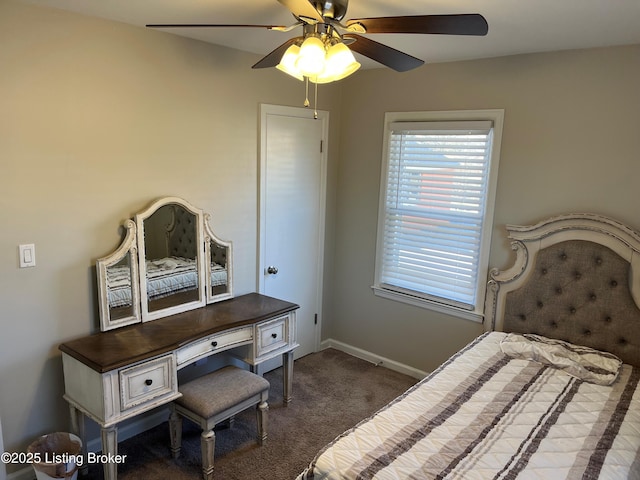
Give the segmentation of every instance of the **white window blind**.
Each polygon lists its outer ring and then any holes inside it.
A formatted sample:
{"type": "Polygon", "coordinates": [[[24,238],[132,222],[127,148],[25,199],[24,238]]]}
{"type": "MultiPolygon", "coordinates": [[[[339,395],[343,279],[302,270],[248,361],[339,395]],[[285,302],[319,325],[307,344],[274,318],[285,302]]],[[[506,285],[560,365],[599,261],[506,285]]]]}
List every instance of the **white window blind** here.
{"type": "Polygon", "coordinates": [[[478,290],[479,272],[491,158],[492,121],[453,121],[449,122],[391,122],[388,143],[386,194],[384,206],[382,250],[378,255],[379,287],[429,299],[469,310],[476,309],[478,290]]]}

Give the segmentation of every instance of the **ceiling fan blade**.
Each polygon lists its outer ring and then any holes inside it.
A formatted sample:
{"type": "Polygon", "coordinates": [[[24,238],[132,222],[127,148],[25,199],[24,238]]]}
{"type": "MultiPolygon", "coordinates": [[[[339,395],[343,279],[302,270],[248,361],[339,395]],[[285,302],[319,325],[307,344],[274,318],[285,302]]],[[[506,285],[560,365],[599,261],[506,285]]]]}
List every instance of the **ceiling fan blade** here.
{"type": "Polygon", "coordinates": [[[147,24],[146,27],[151,28],[195,28],[193,27],[202,28],[217,28],[221,27],[244,28],[263,28],[273,30],[278,30],[287,29],[288,27],[273,25],[266,25],[244,24],[147,24]]]}
{"type": "Polygon", "coordinates": [[[455,14],[451,15],[429,15],[386,17],[347,20],[347,28],[358,33],[406,33],[429,34],[468,35],[485,36],[488,31],[488,25],[486,20],[481,14],[455,14]],[[358,25],[364,27],[364,31],[358,29],[358,25]]]}
{"type": "Polygon", "coordinates": [[[308,0],[278,0],[278,2],[284,5],[293,13],[295,17],[305,20],[314,21],[318,23],[324,23],[324,20],[322,16],[308,0]]]}
{"type": "Polygon", "coordinates": [[[376,61],[399,72],[404,72],[418,67],[424,64],[424,61],[402,52],[393,48],[359,35],[353,34],[345,34],[343,37],[356,40],[348,45],[350,49],[376,61]]]}
{"type": "Polygon", "coordinates": [[[293,44],[300,40],[300,37],[295,37],[288,40],[284,43],[268,54],[255,64],[251,67],[255,69],[262,68],[269,68],[277,66],[282,58],[286,50],[293,44]]]}

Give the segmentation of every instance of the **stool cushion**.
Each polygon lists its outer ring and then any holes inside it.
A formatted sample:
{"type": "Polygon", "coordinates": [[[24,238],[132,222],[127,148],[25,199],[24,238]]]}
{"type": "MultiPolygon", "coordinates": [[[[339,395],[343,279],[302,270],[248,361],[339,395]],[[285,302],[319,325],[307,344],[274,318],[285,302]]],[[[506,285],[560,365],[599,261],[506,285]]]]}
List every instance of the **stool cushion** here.
{"type": "Polygon", "coordinates": [[[178,387],[183,396],[175,400],[176,403],[204,418],[209,418],[232,407],[240,402],[269,389],[270,383],[260,376],[234,366],[227,366],[206,375],[197,378],[178,387]]]}

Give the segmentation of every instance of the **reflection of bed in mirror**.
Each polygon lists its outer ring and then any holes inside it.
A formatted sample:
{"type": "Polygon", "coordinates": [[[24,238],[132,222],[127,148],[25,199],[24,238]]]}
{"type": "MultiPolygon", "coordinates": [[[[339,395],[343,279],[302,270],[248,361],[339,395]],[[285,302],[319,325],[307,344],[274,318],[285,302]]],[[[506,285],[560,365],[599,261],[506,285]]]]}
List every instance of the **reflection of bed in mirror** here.
{"type": "Polygon", "coordinates": [[[219,239],[213,232],[209,224],[209,216],[184,200],[176,197],[168,197],[156,201],[145,210],[135,215],[135,221],[127,220],[124,225],[127,230],[127,235],[118,249],[108,256],[98,260],[97,265],[100,303],[101,329],[105,330],[175,314],[221,300],[232,297],[232,243],[219,239]]]}
{"type": "MultiPolygon", "coordinates": [[[[150,302],[178,293],[197,290],[197,271],[195,259],[173,256],[154,260],[147,260],[146,264],[147,278],[147,294],[150,302]]],[[[130,307],[132,300],[130,279],[131,275],[130,264],[122,263],[107,269],[108,298],[110,309],[130,307]]],[[[211,261],[211,286],[214,291],[218,288],[221,292],[225,289],[227,281],[227,272],[225,266],[211,261]]]]}

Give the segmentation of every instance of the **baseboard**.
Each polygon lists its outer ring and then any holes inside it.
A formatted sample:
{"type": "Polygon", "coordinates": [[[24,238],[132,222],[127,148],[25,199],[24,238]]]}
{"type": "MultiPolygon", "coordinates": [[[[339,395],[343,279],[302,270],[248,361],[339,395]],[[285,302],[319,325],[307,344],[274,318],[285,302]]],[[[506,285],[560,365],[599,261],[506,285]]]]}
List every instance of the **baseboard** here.
{"type": "Polygon", "coordinates": [[[390,369],[413,377],[418,379],[422,379],[428,375],[428,372],[423,371],[373,353],[350,345],[333,339],[328,339],[321,342],[320,349],[333,348],[370,362],[376,365],[383,366],[390,369]]]}

